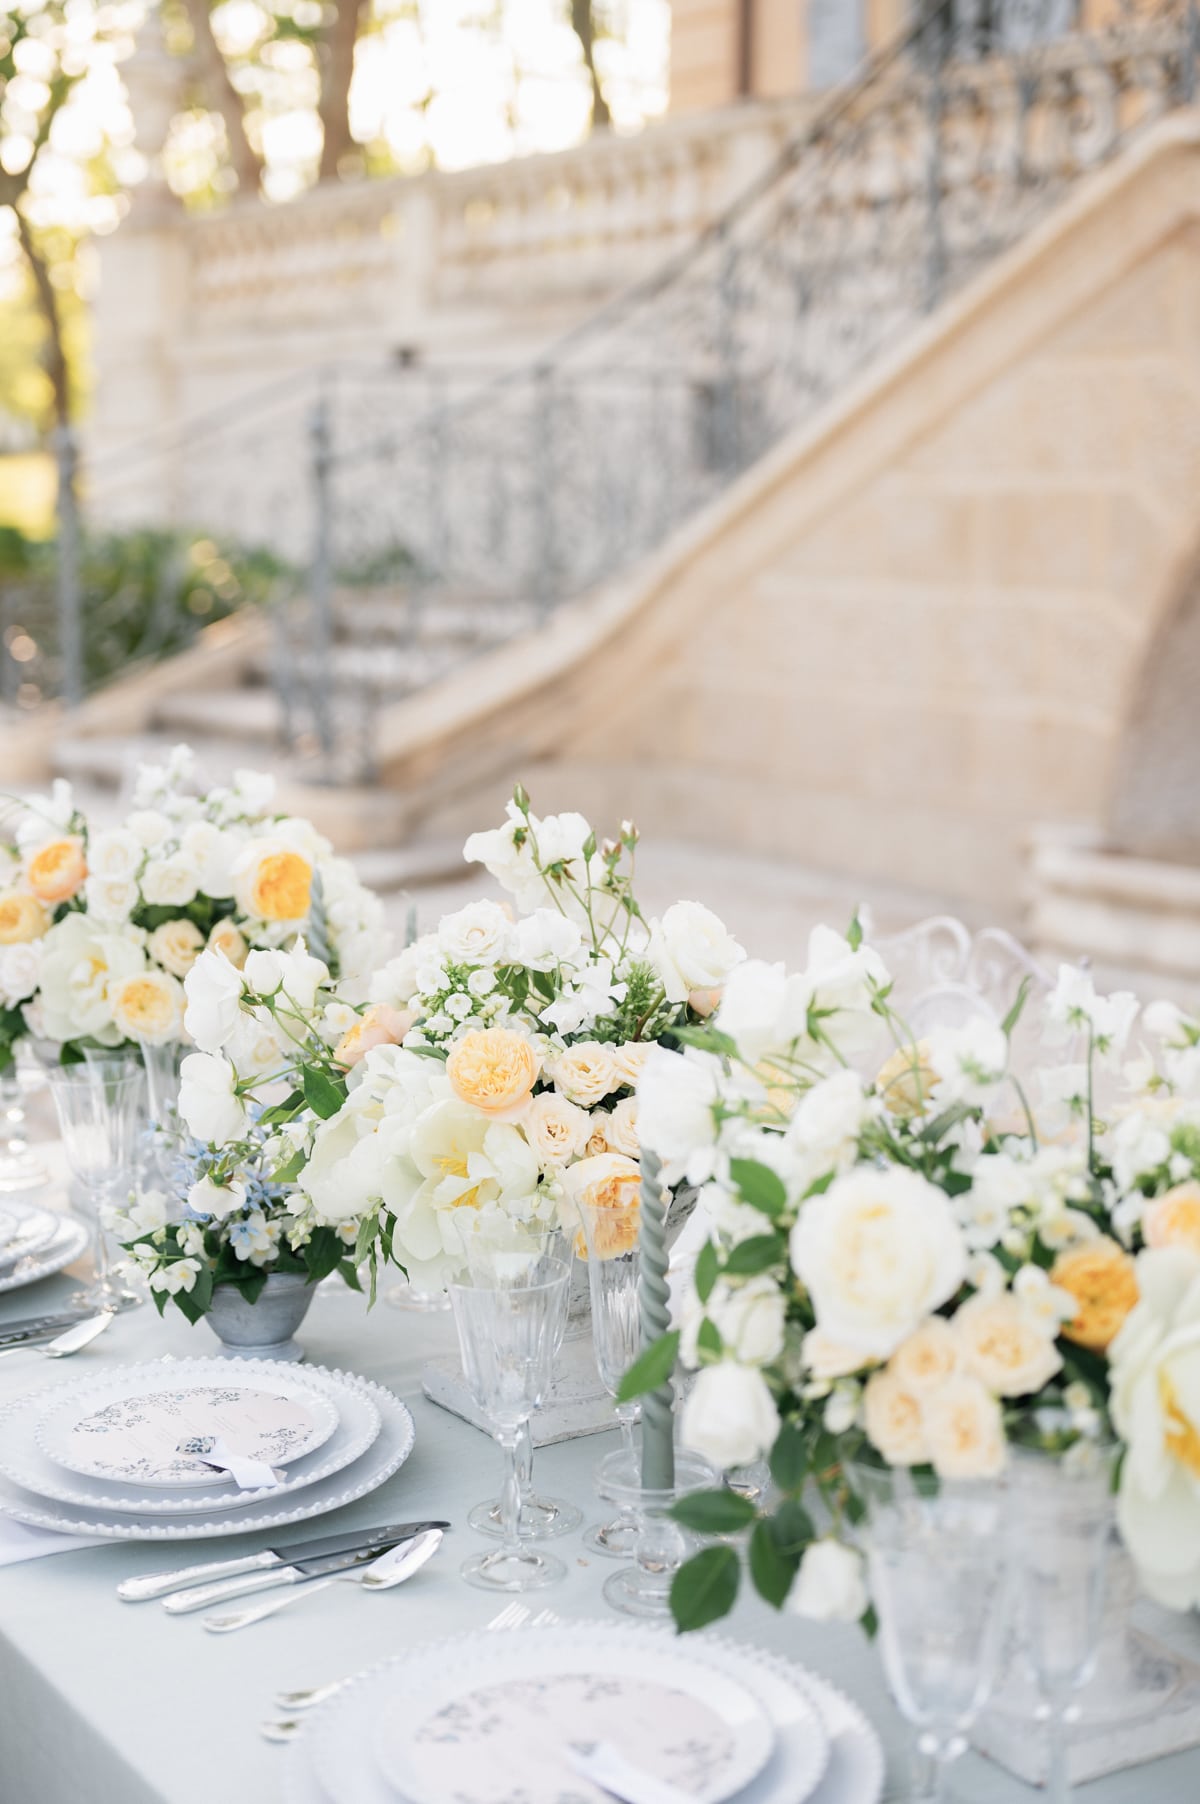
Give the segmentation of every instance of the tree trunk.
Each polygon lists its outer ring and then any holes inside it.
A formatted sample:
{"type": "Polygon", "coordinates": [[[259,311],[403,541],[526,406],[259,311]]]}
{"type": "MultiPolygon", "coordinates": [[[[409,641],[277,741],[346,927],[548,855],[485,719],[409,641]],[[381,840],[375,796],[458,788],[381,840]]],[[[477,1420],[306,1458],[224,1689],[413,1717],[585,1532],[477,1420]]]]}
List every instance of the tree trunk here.
{"type": "Polygon", "coordinates": [[[71,420],[71,399],[69,374],[64,344],[61,310],[47,264],[35,242],[29,224],[20,208],[13,206],[19,241],[33,278],[38,304],[47,332],[47,340],[44,363],[52,391],[55,425],[66,428],[71,420]]]}
{"type": "Polygon", "coordinates": [[[212,30],[209,0],[183,0],[192,29],[196,63],[202,89],[209,103],[220,115],[224,123],[229,143],[231,158],[240,188],[248,192],[256,192],[260,189],[263,171],[262,160],[249,142],[245,128],[244,101],[232,82],[227,65],[212,30]]]}
{"type": "Polygon", "coordinates": [[[319,110],[323,131],[323,139],[318,175],[319,183],[337,179],[343,159],[356,148],[350,132],[349,97],[354,68],[355,51],[361,21],[370,0],[336,0],[333,17],[324,35],[321,47],[321,84],[319,110]]]}
{"type": "Polygon", "coordinates": [[[592,125],[597,128],[607,127],[611,122],[610,110],[602,91],[594,59],[595,28],[591,0],[571,0],[571,24],[580,44],[592,87],[592,125]]]}

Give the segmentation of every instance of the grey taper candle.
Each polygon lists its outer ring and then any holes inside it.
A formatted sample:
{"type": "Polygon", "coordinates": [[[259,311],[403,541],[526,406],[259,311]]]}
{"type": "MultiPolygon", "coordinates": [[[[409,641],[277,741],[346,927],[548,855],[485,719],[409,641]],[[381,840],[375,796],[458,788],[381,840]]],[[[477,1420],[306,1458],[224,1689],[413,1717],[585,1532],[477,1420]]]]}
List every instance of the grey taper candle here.
{"type": "MultiPolygon", "coordinates": [[[[665,1231],[666,1203],[659,1179],[660,1167],[656,1155],[644,1148],[641,1156],[642,1178],[641,1186],[639,1308],[643,1350],[661,1337],[669,1329],[670,1317],[665,1231]]],[[[674,1486],[673,1388],[670,1379],[644,1397],[642,1405],[642,1484],[645,1489],[668,1490],[674,1486]]]]}

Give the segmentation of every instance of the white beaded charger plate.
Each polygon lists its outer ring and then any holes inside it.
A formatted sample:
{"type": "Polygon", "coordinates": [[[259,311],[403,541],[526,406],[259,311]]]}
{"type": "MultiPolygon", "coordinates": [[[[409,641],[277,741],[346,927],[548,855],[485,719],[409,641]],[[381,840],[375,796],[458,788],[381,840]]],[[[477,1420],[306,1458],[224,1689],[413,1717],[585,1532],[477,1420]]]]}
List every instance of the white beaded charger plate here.
{"type": "Polygon", "coordinates": [[[0,1209],[0,1254],[5,1249],[18,1230],[19,1220],[17,1216],[7,1209],[0,1209]]]}
{"type": "Polygon", "coordinates": [[[194,1437],[221,1438],[243,1456],[281,1467],[321,1447],[338,1428],[337,1404],[330,1395],[283,1365],[264,1360],[254,1378],[220,1360],[163,1363],[157,1362],[115,1368],[88,1382],[67,1383],[44,1402],[34,1430],[39,1450],[56,1465],[73,1473],[127,1484],[190,1489],[228,1483],[227,1475],[206,1465],[198,1455],[179,1451],[180,1444],[194,1437]]]}
{"type": "Polygon", "coordinates": [[[40,1252],[49,1246],[68,1217],[40,1205],[9,1198],[4,1205],[4,1213],[14,1222],[13,1231],[0,1249],[0,1278],[24,1258],[40,1252]]]}
{"type": "MultiPolygon", "coordinates": [[[[6,1477],[0,1477],[0,1514],[66,1534],[152,1542],[198,1540],[279,1528],[327,1514],[357,1500],[383,1485],[409,1457],[415,1439],[411,1413],[392,1393],[370,1381],[335,1371],[326,1371],[328,1378],[369,1397],[379,1412],[382,1427],[376,1440],[352,1467],[306,1487],[282,1507],[233,1507],[211,1512],[159,1518],[64,1504],[36,1496],[6,1477]]],[[[325,1368],[311,1368],[307,1376],[325,1368]]],[[[5,1417],[0,1411],[0,1432],[5,1417]]]]}
{"type": "MultiPolygon", "coordinates": [[[[670,1629],[584,1620],[555,1627],[469,1635],[412,1649],[357,1676],[311,1714],[290,1762],[289,1804],[339,1804],[349,1795],[359,1804],[397,1804],[397,1794],[370,1756],[371,1740],[385,1711],[419,1684],[435,1656],[451,1666],[484,1642],[493,1643],[497,1671],[528,1642],[553,1635],[588,1650],[617,1643],[651,1653],[660,1670],[679,1643],[670,1629]]],[[[716,1674],[739,1684],[759,1702],[773,1727],[774,1745],[762,1770],[737,1794],[737,1804],[802,1804],[811,1797],[820,1804],[875,1804],[882,1781],[882,1759],[873,1732],[861,1717],[862,1736],[879,1757],[875,1791],[858,1786],[868,1764],[862,1757],[852,1764],[853,1792],[838,1790],[826,1797],[821,1783],[830,1755],[830,1740],[804,1672],[757,1649],[707,1635],[687,1639],[687,1657],[710,1665],[716,1674]]],[[[590,1797],[591,1788],[574,1779],[575,1797],[590,1797]]],[[[424,1804],[424,1798],[409,1795],[405,1804],[424,1804]]]]}
{"type": "MultiPolygon", "coordinates": [[[[241,1489],[230,1480],[211,1488],[169,1489],[146,1494],[145,1487],[73,1474],[57,1466],[38,1446],[36,1425],[46,1406],[47,1393],[15,1403],[1,1414],[0,1473],[39,1497],[89,1508],[140,1515],[185,1515],[242,1508],[289,1495],[351,1466],[373,1443],[381,1430],[381,1417],[375,1402],[362,1391],[346,1386],[319,1368],[306,1368],[305,1379],[310,1386],[331,1396],[339,1415],[336,1430],[325,1444],[289,1465],[282,1485],[265,1489],[241,1489]]],[[[276,1370],[272,1362],[246,1362],[237,1370],[252,1383],[276,1370]]]]}
{"type": "Polygon", "coordinates": [[[61,1271],[80,1257],[88,1245],[90,1234],[87,1224],[73,1216],[53,1215],[54,1228],[50,1238],[42,1242],[37,1250],[24,1253],[6,1267],[0,1266],[0,1293],[17,1290],[61,1271]]]}

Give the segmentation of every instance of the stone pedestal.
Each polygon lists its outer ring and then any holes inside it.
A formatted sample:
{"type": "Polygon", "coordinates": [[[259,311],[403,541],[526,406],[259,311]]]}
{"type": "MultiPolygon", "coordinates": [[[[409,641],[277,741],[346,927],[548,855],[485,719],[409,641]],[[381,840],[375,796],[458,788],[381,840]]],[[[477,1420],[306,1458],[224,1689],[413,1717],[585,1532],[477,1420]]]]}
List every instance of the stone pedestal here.
{"type": "MultiPolygon", "coordinates": [[[[552,1396],[531,1420],[534,1447],[607,1431],[616,1427],[613,1404],[596,1371],[589,1323],[570,1328],[559,1353],[557,1378],[552,1396]]],[[[430,1400],[486,1432],[490,1431],[472,1399],[457,1358],[453,1355],[427,1361],[422,1369],[422,1387],[430,1400]]]]}

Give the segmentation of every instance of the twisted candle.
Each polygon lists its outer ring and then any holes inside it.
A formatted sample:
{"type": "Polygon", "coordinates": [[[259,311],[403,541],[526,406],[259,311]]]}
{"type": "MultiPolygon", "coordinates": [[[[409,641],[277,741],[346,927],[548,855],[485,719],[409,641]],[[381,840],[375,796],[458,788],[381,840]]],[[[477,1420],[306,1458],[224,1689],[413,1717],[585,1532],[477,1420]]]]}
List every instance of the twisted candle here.
{"type": "MultiPolygon", "coordinates": [[[[670,1324],[669,1292],[667,1280],[668,1259],[665,1238],[666,1204],[659,1180],[660,1165],[656,1155],[644,1148],[641,1155],[642,1170],[640,1224],[639,1315],[643,1350],[667,1332],[670,1324]]],[[[670,1490],[674,1487],[673,1389],[669,1377],[665,1384],[644,1396],[642,1404],[642,1486],[648,1490],[670,1490]]]]}

